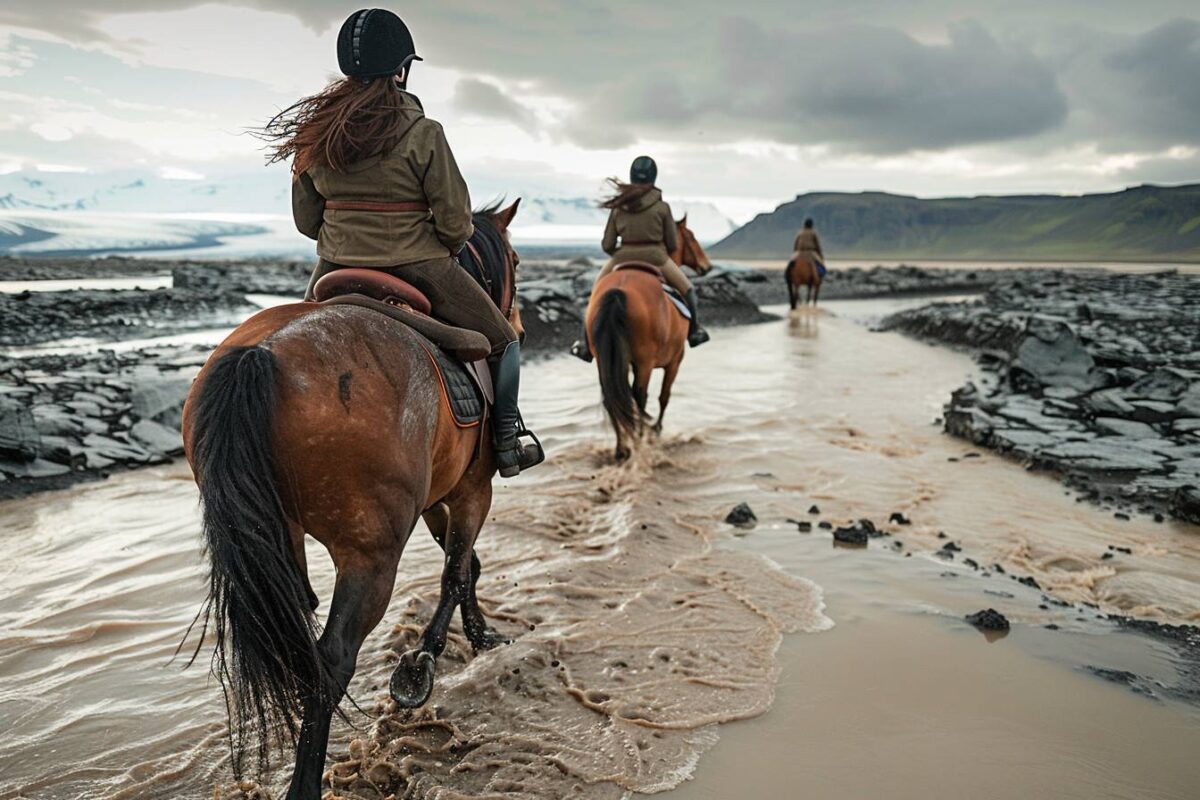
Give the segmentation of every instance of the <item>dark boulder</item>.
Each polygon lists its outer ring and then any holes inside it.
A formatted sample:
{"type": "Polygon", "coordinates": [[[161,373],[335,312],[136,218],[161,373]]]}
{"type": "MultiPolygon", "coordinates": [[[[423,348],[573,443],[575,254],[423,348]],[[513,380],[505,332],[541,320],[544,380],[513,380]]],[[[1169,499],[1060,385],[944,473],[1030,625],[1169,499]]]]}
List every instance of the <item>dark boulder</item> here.
{"type": "Polygon", "coordinates": [[[32,413],[28,407],[22,403],[12,399],[0,397],[0,458],[20,462],[31,462],[38,457],[40,449],[40,435],[32,413]]]}
{"type": "Polygon", "coordinates": [[[1102,385],[1095,371],[1096,362],[1071,327],[1060,321],[1032,316],[1027,322],[1024,336],[1017,345],[1013,361],[1010,365],[1009,378],[1014,388],[1020,391],[1038,390],[1047,386],[1067,387],[1081,391],[1096,388],[1102,385]]]}
{"type": "Polygon", "coordinates": [[[988,608],[966,616],[966,621],[978,629],[985,631],[1006,631],[1010,629],[1010,623],[1001,613],[991,608],[988,608]]]}
{"type": "Polygon", "coordinates": [[[727,515],[724,521],[735,526],[747,528],[754,527],[757,521],[757,517],[748,504],[743,502],[735,506],[727,515]]]}

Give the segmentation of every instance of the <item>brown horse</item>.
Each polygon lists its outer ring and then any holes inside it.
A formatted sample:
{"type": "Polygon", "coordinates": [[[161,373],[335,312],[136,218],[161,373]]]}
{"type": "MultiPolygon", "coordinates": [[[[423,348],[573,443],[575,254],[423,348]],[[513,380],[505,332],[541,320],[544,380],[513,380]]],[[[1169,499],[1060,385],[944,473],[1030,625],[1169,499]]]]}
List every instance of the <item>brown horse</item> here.
{"type": "MultiPolygon", "coordinates": [[[[659,414],[653,426],[654,432],[660,432],[673,385],[685,352],[689,325],[663,291],[661,276],[640,268],[623,268],[619,266],[594,286],[586,317],[589,344],[598,368],[604,408],[614,428],[617,440],[615,456],[618,461],[626,460],[632,453],[631,442],[642,433],[649,418],[646,412],[650,377],[654,369],[664,369],[659,399],[659,414]]],[[[712,268],[708,257],[686,224],[686,217],[677,222],[678,244],[671,258],[703,275],[712,268]]]]}
{"type": "Polygon", "coordinates": [[[813,251],[802,250],[795,253],[793,261],[784,272],[788,290],[790,308],[795,310],[799,302],[799,289],[802,285],[807,287],[805,304],[811,303],[815,308],[818,298],[822,279],[818,270],[813,251]]]}
{"type": "MultiPolygon", "coordinates": [[[[505,641],[487,623],[474,594],[481,567],[472,547],[490,509],[495,461],[485,423],[463,426],[454,419],[431,356],[413,330],[373,310],[356,306],[300,303],[267,309],[243,323],[211,355],[192,388],[184,410],[184,444],[200,490],[210,583],[204,622],[212,618],[216,635],[213,669],[227,692],[236,772],[248,734],[258,733],[260,767],[275,736],[296,743],[295,765],[288,798],[319,799],[331,719],[353,675],[360,646],[387,609],[401,555],[419,517],[424,519],[445,554],[440,601],[416,648],[404,654],[390,681],[391,695],[401,707],[420,707],[431,693],[436,657],[443,651],[453,611],[460,608],[465,633],[477,651],[505,641]],[[328,620],[319,634],[313,613],[318,601],[307,579],[304,543],[306,534],[327,547],[337,574],[328,620]]],[[[506,233],[518,205],[476,214],[473,242],[480,252],[503,253],[505,263],[486,266],[514,283],[516,258],[506,233]]],[[[505,313],[520,333],[516,302],[505,313]]]]}

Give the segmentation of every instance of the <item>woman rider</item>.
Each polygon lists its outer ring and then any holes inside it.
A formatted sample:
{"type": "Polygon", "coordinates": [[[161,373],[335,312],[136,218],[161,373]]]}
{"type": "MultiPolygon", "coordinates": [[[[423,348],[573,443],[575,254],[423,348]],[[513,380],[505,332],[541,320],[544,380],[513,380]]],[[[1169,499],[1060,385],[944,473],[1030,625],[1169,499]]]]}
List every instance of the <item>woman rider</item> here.
{"type": "MultiPolygon", "coordinates": [[[[691,313],[691,323],[688,338],[689,345],[696,347],[709,340],[709,334],[699,325],[696,293],[690,282],[670,256],[677,246],[677,228],[669,205],[663,200],[661,191],[655,186],[658,165],[649,156],[640,156],[631,164],[629,184],[610,177],[609,182],[615,191],[613,196],[601,203],[601,207],[609,209],[610,213],[602,243],[603,250],[611,256],[597,277],[597,281],[611,272],[617,264],[632,261],[641,261],[656,265],[661,271],[666,281],[682,295],[691,313]]],[[[571,346],[571,353],[585,361],[592,361],[585,328],[582,337],[571,346]]]]}
{"type": "Polygon", "coordinates": [[[410,31],[399,17],[384,9],[366,9],[351,14],[338,33],[338,65],[347,77],[284,110],[267,124],[264,137],[273,142],[271,163],[293,157],[292,206],[297,229],[317,242],[319,260],[306,300],[318,276],[342,267],[377,268],[413,284],[429,297],[434,317],[484,334],[492,347],[488,361],[494,382],[493,432],[500,475],[509,477],[538,462],[537,449],[521,446],[517,435],[523,431],[517,406],[521,352],[515,331],[482,288],[462,269],[455,257],[474,233],[468,190],[439,123],[425,117],[419,99],[405,90],[412,63],[418,60],[410,31]]]}

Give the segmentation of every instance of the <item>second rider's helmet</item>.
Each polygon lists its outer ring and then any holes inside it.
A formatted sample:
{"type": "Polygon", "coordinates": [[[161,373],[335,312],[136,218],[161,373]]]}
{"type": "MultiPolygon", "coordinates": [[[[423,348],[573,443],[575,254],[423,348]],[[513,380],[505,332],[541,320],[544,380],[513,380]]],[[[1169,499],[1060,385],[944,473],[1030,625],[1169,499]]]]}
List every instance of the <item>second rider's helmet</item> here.
{"type": "Polygon", "coordinates": [[[651,157],[642,155],[636,158],[633,162],[630,169],[630,182],[634,184],[645,184],[652,185],[655,183],[657,175],[657,166],[655,161],[651,157]]]}
{"type": "Polygon", "coordinates": [[[384,9],[363,9],[352,14],[345,20],[338,34],[337,45],[338,60],[341,71],[347,76],[367,79],[397,74],[414,60],[423,60],[416,53],[412,36],[406,25],[396,14],[384,9]]]}

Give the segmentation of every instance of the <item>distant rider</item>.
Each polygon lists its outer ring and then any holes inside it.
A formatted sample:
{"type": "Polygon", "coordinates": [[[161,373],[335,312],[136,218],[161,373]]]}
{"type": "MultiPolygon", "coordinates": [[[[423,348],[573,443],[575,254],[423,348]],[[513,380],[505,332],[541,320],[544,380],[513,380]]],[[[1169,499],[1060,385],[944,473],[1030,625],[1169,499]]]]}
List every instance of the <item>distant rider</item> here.
{"type": "Polygon", "coordinates": [[[825,270],[824,257],[819,237],[814,227],[814,222],[812,218],[805,218],[803,227],[797,234],[794,241],[794,254],[787,268],[788,276],[790,281],[790,271],[794,267],[797,256],[801,253],[807,253],[812,256],[820,277],[824,278],[825,270]]]}
{"type": "Polygon", "coordinates": [[[468,190],[440,125],[425,116],[419,99],[405,90],[413,62],[418,60],[411,34],[401,18],[384,9],[363,9],[349,16],[340,30],[337,43],[339,67],[347,77],[284,110],[266,126],[266,138],[273,142],[272,162],[293,157],[292,209],[298,231],[316,240],[319,258],[306,299],[320,276],[343,267],[379,269],[412,284],[428,296],[434,317],[484,334],[491,347],[489,362],[494,386],[493,435],[500,475],[508,477],[537,462],[538,453],[517,440],[522,427],[517,406],[521,354],[517,334],[484,290],[461,267],[456,257],[474,233],[468,190]]]}
{"type": "MultiPolygon", "coordinates": [[[[691,314],[688,342],[690,346],[697,347],[709,340],[709,335],[699,324],[696,290],[670,255],[678,246],[678,232],[670,207],[662,198],[662,191],[656,188],[657,164],[648,156],[640,156],[631,164],[629,184],[610,177],[609,182],[616,193],[600,204],[610,212],[602,242],[602,249],[611,257],[598,274],[597,281],[609,274],[619,264],[632,261],[647,262],[659,268],[668,284],[681,294],[691,314]]],[[[592,361],[585,324],[582,337],[572,345],[570,352],[585,361],[592,361]]]]}

